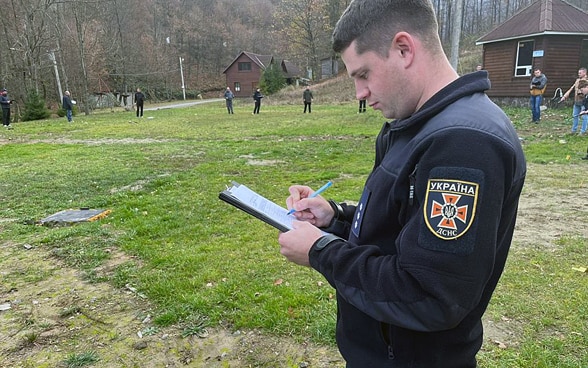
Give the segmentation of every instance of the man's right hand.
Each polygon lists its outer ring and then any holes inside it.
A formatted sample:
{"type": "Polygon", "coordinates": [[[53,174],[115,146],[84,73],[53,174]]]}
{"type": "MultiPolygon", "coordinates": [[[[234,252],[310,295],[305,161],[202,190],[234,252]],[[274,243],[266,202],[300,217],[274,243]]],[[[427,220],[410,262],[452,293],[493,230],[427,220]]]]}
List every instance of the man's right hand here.
{"type": "Polygon", "coordinates": [[[317,227],[325,227],[329,225],[335,214],[331,206],[326,199],[319,195],[313,198],[309,198],[314,192],[314,190],[307,186],[294,185],[289,188],[290,195],[286,201],[288,208],[297,210],[292,214],[300,221],[305,221],[310,223],[317,227]]]}

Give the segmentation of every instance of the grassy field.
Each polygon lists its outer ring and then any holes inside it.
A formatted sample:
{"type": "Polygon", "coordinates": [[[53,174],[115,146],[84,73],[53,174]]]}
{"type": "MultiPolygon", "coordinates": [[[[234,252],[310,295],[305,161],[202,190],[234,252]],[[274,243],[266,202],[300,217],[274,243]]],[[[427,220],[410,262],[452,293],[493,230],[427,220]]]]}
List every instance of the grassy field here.
{"type": "MultiPolygon", "coordinates": [[[[327,346],[334,345],[335,293],[317,272],[288,263],[279,253],[276,231],[218,200],[218,193],[235,180],[283,205],[290,185],[299,182],[317,188],[330,179],[335,183],[326,196],[342,201],[358,199],[373,162],[374,140],[383,120],[378,112],[356,115],[356,104],[322,105],[315,102],[312,114],[302,114],[302,105],[262,105],[261,114],[253,116],[250,100],[235,102],[235,115],[227,115],[222,102],[177,109],[146,110],[144,119],[135,119],[133,112],[112,112],[76,117],[71,125],[64,119],[17,123],[13,131],[0,130],[0,247],[13,249],[12,257],[22,256],[22,245],[49,250],[54,261],[83,272],[87,284],[108,283],[120,289],[132,287],[154,304],[155,312],[152,317],[154,328],[179,325],[185,336],[197,334],[209,327],[221,327],[231,330],[258,329],[277,339],[284,336],[327,346]],[[112,214],[100,221],[65,227],[35,226],[40,219],[62,210],[82,207],[110,209],[112,214]]],[[[568,135],[572,109],[547,110],[540,125],[531,124],[529,109],[506,109],[523,140],[530,173],[525,195],[539,204],[524,209],[537,218],[526,237],[516,240],[506,271],[485,318],[505,336],[488,339],[479,355],[480,367],[588,367],[588,275],[581,269],[588,266],[586,228],[588,161],[580,160],[586,153],[588,138],[568,135]],[[565,227],[544,242],[535,241],[557,221],[565,227]],[[558,193],[575,191],[573,209],[559,203],[558,193]]],[[[52,272],[33,270],[23,265],[15,270],[13,258],[0,258],[0,304],[10,300],[10,291],[24,279],[32,285],[50,277],[52,272]]],[[[32,319],[27,328],[39,334],[49,327],[32,319]]],[[[11,337],[35,340],[30,334],[24,337],[15,333],[11,337]]],[[[0,364],[3,355],[8,356],[14,351],[0,351],[0,364]]],[[[0,319],[17,311],[0,312],[0,319]]]]}

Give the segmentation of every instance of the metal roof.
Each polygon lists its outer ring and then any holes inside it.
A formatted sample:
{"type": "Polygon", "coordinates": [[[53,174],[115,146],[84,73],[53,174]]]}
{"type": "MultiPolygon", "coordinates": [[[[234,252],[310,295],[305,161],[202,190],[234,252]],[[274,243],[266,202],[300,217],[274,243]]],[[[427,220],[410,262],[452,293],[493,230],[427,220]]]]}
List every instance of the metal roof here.
{"type": "Polygon", "coordinates": [[[252,53],[253,52],[242,51],[232,62],[228,64],[228,65],[223,72],[224,73],[231,67],[240,56],[244,54],[262,69],[265,70],[271,63],[273,59],[273,55],[263,55],[252,53]]]}
{"type": "Polygon", "coordinates": [[[476,41],[476,45],[514,39],[544,35],[588,35],[588,13],[562,0],[538,0],[518,12],[510,18],[476,41]]]}

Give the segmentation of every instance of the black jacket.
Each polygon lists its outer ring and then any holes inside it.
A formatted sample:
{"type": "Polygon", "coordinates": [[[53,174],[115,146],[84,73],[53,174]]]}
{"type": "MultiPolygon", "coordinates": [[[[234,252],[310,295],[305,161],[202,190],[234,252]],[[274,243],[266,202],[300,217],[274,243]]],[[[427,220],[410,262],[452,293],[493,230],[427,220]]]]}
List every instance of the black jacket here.
{"type": "Polygon", "coordinates": [[[73,105],[69,96],[65,95],[63,97],[62,104],[62,108],[65,110],[73,110],[73,105]]]}
{"type": "Polygon", "coordinates": [[[135,102],[137,105],[141,105],[144,104],[145,96],[142,92],[136,92],[135,95],[135,102]]]}
{"type": "Polygon", "coordinates": [[[314,245],[309,252],[311,266],[321,273],[336,290],[338,303],[337,344],[349,368],[380,367],[443,368],[476,367],[475,356],[482,344],[482,317],[504,266],[514,230],[518,201],[526,173],[526,163],[518,137],[509,119],[484,93],[490,86],[486,71],[481,71],[462,77],[439,92],[411,117],[385,124],[377,138],[375,164],[366,184],[358,206],[343,205],[344,217],[327,229],[348,240],[337,240],[320,251],[314,245]]]}
{"type": "Polygon", "coordinates": [[[7,95],[6,96],[1,94],[0,95],[0,104],[2,109],[5,109],[9,110],[10,108],[11,101],[7,95]]]}

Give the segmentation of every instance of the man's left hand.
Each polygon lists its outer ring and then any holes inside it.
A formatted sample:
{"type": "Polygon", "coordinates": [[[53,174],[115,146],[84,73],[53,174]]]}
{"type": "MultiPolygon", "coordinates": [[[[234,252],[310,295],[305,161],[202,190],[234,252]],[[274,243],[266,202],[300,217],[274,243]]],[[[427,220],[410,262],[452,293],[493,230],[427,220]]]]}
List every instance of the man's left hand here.
{"type": "Polygon", "coordinates": [[[278,240],[281,247],[280,253],[290,261],[303,266],[310,266],[308,253],[315,242],[323,235],[322,231],[313,225],[307,222],[293,221],[293,229],[287,232],[279,234],[278,240]]]}

